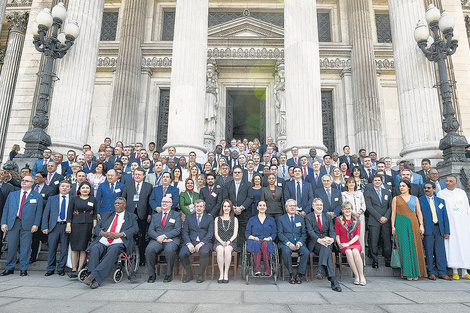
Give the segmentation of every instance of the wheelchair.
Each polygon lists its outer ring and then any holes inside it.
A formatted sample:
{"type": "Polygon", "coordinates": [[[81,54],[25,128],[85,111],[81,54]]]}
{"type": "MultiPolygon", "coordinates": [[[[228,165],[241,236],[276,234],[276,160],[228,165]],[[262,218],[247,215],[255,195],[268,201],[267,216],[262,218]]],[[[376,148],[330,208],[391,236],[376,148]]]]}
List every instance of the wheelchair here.
{"type": "MultiPolygon", "coordinates": [[[[277,245],[274,242],[274,253],[270,253],[270,259],[269,261],[271,269],[271,275],[267,276],[266,275],[262,276],[255,276],[253,266],[254,263],[253,254],[246,251],[247,245],[246,240],[243,246],[242,263],[242,280],[244,277],[248,286],[250,277],[261,278],[267,278],[272,277],[275,285],[277,285],[277,281],[279,274],[279,254],[277,245]]],[[[261,261],[263,265],[263,257],[261,256],[261,261]]]]}
{"type": "MultiPolygon", "coordinates": [[[[119,283],[123,280],[124,271],[129,281],[136,277],[139,266],[140,258],[139,247],[135,244],[133,253],[129,255],[125,252],[123,252],[118,256],[113,274],[113,280],[115,283],[119,283]]],[[[89,253],[87,253],[87,257],[85,265],[83,269],[78,273],[78,277],[79,281],[83,282],[88,275],[88,261],[89,253]]]]}

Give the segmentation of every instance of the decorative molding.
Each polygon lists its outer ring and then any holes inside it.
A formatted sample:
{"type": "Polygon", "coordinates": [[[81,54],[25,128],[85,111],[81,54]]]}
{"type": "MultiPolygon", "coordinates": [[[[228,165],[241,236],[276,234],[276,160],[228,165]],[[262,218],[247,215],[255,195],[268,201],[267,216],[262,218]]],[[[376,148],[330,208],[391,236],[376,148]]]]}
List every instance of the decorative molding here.
{"type": "Polygon", "coordinates": [[[213,49],[208,49],[208,58],[221,59],[275,59],[284,58],[284,49],[279,49],[277,48],[271,49],[261,48],[263,49],[247,48],[243,49],[243,48],[234,49],[226,48],[215,48],[213,49]]]}
{"type": "Polygon", "coordinates": [[[7,7],[30,7],[32,4],[33,0],[9,0],[7,4],[7,7]]]}
{"type": "Polygon", "coordinates": [[[9,24],[9,27],[10,31],[17,32],[24,34],[25,34],[28,21],[29,17],[29,13],[27,12],[11,12],[13,13],[9,13],[5,16],[9,24]]]}

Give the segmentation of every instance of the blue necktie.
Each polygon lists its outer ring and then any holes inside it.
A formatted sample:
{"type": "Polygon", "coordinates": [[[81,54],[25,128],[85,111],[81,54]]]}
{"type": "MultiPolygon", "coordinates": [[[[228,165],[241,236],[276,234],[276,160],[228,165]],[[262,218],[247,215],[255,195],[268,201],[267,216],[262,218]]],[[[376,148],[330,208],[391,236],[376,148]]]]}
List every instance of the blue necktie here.
{"type": "Polygon", "coordinates": [[[60,218],[61,220],[65,220],[66,203],[66,196],[62,196],[63,199],[61,205],[60,214],[60,218]]]}
{"type": "Polygon", "coordinates": [[[297,207],[301,207],[301,191],[300,182],[297,182],[297,196],[296,194],[297,207]]]}
{"type": "Polygon", "coordinates": [[[291,226],[293,231],[294,237],[294,245],[296,241],[296,238],[294,232],[295,229],[294,216],[289,217],[291,218],[291,226]]]}

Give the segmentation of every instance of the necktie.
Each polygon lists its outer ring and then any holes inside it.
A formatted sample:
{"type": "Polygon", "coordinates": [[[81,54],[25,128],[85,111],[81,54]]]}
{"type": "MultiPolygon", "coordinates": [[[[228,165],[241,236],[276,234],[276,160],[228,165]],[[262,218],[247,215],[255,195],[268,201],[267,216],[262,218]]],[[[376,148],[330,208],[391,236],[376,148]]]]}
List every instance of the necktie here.
{"type": "Polygon", "coordinates": [[[370,168],[368,171],[369,171],[369,175],[367,176],[371,177],[372,176],[372,172],[370,168]]]}
{"type": "Polygon", "coordinates": [[[212,187],[209,187],[209,198],[212,194],[212,187]]]}
{"type": "Polygon", "coordinates": [[[239,185],[241,183],[237,182],[236,183],[236,199],[238,197],[239,185]]]}
{"type": "Polygon", "coordinates": [[[36,185],[34,189],[34,191],[39,193],[39,185],[36,185]]]}
{"type": "Polygon", "coordinates": [[[66,203],[66,196],[62,196],[62,200],[60,212],[60,220],[65,220],[66,203]]]}
{"type": "Polygon", "coordinates": [[[167,187],[163,187],[163,197],[165,197],[167,189],[167,187]]]}
{"type": "Polygon", "coordinates": [[[315,183],[318,183],[318,174],[315,174],[315,183]]]}
{"type": "Polygon", "coordinates": [[[306,179],[307,175],[307,171],[305,167],[304,168],[304,179],[306,179]]]}
{"type": "Polygon", "coordinates": [[[285,170],[285,166],[284,165],[282,166],[283,170],[283,174],[285,175],[286,171],[285,170]]]}
{"type": "Polygon", "coordinates": [[[136,192],[138,194],[140,194],[140,183],[137,183],[136,192]]]}
{"type": "Polygon", "coordinates": [[[197,222],[198,228],[200,224],[200,220],[201,218],[199,214],[197,214],[197,222]]]}
{"type": "Polygon", "coordinates": [[[114,188],[115,190],[114,183],[111,183],[110,185],[111,193],[114,194],[114,188]]]}
{"type": "MultiPolygon", "coordinates": [[[[116,232],[117,225],[118,221],[118,214],[116,214],[111,227],[110,232],[116,232]]],[[[108,239],[108,242],[111,243],[113,242],[113,239],[108,239]]]]}
{"type": "Polygon", "coordinates": [[[438,223],[438,221],[435,205],[432,197],[429,197],[429,201],[432,214],[433,223],[436,224],[438,223]]]}
{"type": "Polygon", "coordinates": [[[331,205],[331,193],[330,189],[327,189],[326,191],[328,200],[330,205],[331,205]]]}
{"type": "MultiPolygon", "coordinates": [[[[317,221],[320,232],[321,234],[322,230],[322,224],[320,219],[320,215],[317,215],[317,221]]],[[[324,236],[320,237],[323,238],[323,237],[324,236]]]]}
{"type": "Polygon", "coordinates": [[[297,182],[297,190],[296,195],[297,207],[301,207],[301,191],[300,182],[297,182]]]}
{"type": "Polygon", "coordinates": [[[167,215],[167,211],[166,213],[165,211],[164,216],[161,223],[162,228],[164,228],[164,226],[166,221],[167,215]]]}
{"type": "Polygon", "coordinates": [[[376,190],[377,192],[377,194],[381,203],[382,203],[381,189],[376,190]]]}
{"type": "Polygon", "coordinates": [[[291,221],[291,225],[292,229],[294,229],[294,225],[295,227],[294,222],[294,216],[290,216],[291,221]]]}
{"type": "Polygon", "coordinates": [[[19,213],[18,215],[19,219],[22,219],[22,216],[23,206],[26,200],[27,192],[28,191],[24,191],[21,202],[20,207],[19,213]]]}
{"type": "Polygon", "coordinates": [[[44,160],[43,166],[46,166],[48,162],[47,161],[49,160],[45,159],[44,160]]]}
{"type": "Polygon", "coordinates": [[[49,172],[48,177],[46,181],[46,183],[48,186],[52,177],[52,173],[50,173],[49,172]]]}

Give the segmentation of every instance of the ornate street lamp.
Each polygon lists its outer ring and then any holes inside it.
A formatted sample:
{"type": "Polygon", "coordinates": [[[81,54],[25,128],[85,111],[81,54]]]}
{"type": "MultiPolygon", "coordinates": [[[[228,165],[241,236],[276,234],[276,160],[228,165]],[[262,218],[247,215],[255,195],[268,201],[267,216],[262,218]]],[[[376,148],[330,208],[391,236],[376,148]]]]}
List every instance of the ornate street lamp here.
{"type": "Polygon", "coordinates": [[[54,60],[62,58],[72,46],[79,33],[79,27],[76,22],[71,22],[64,27],[63,32],[59,33],[67,14],[64,4],[61,2],[52,8],[52,14],[48,8],[46,8],[38,14],[36,22],[33,26],[34,43],[36,50],[42,53],[46,56],[46,63],[42,74],[39,95],[39,99],[35,115],[32,120],[33,130],[27,131],[22,140],[26,143],[23,157],[30,158],[42,158],[42,151],[51,145],[51,138],[45,131],[48,125],[48,115],[50,93],[53,75],[52,73],[54,60]],[[46,38],[48,31],[52,26],[52,34],[46,38]]]}
{"type": "Polygon", "coordinates": [[[451,162],[465,162],[465,148],[467,144],[466,138],[458,134],[459,124],[455,116],[455,111],[452,104],[452,97],[450,85],[447,73],[446,62],[447,58],[455,53],[458,46],[458,31],[454,27],[455,21],[453,16],[444,11],[442,15],[439,9],[430,3],[426,12],[426,17],[427,25],[420,21],[415,29],[414,35],[419,47],[429,61],[436,62],[438,66],[439,78],[438,85],[440,88],[443,105],[443,115],[442,128],[446,134],[440,141],[439,147],[443,152],[444,161],[441,165],[445,165],[451,162]]]}

